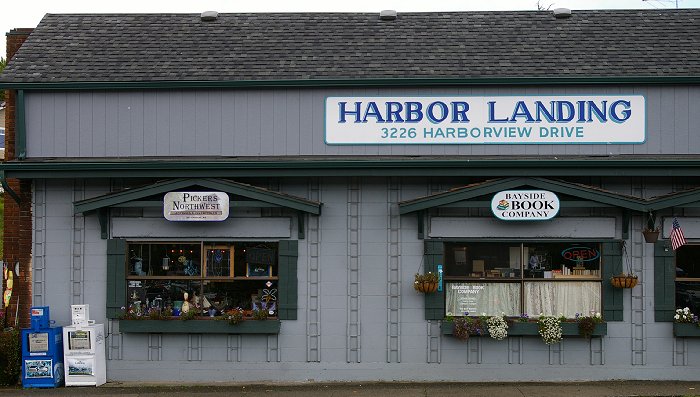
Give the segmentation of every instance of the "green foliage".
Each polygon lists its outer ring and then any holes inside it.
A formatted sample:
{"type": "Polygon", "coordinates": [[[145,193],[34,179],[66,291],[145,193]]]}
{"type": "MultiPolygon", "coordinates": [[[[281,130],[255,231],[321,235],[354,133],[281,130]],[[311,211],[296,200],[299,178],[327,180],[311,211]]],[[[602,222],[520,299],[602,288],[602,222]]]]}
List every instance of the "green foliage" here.
{"type": "Polygon", "coordinates": [[[193,308],[192,307],[189,311],[180,314],[179,319],[183,321],[186,321],[195,319],[197,315],[197,309],[193,308]]]}
{"type": "Polygon", "coordinates": [[[4,330],[0,330],[0,385],[7,386],[16,385],[19,381],[21,369],[21,354],[20,333],[19,329],[9,328],[4,330]]]}
{"type": "Polygon", "coordinates": [[[0,193],[0,258],[4,258],[4,202],[4,193],[0,193]]]}
{"type": "MultiPolygon", "coordinates": [[[[1,74],[7,64],[7,60],[4,58],[0,57],[0,72],[1,74]]],[[[0,102],[4,101],[5,99],[5,90],[0,90],[0,102]]]]}

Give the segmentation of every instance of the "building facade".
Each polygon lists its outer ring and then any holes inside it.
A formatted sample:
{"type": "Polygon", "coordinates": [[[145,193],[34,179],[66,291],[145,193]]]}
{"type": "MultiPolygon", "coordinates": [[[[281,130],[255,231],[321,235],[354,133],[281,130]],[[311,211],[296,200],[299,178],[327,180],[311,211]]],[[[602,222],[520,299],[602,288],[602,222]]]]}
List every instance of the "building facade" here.
{"type": "Polygon", "coordinates": [[[11,58],[0,83],[8,91],[7,158],[2,167],[8,212],[5,250],[21,267],[20,309],[48,305],[57,324],[68,324],[70,304],[90,304],[91,315],[107,327],[108,380],[197,381],[501,380],[698,379],[700,327],[672,321],[677,307],[700,313],[700,159],[700,139],[695,115],[700,113],[699,10],[531,12],[368,14],[47,15],[11,58]],[[475,335],[463,342],[454,336],[461,319],[503,315],[511,319],[507,339],[475,335]],[[546,345],[538,334],[537,317],[564,316],[563,341],[546,345]],[[436,292],[417,293],[413,276],[430,271],[440,276],[436,292]],[[575,318],[600,313],[602,318],[590,338],[580,337],[575,318]],[[634,288],[615,288],[609,280],[622,273],[637,275],[634,288]],[[677,248],[670,240],[674,218],[682,227],[687,243],[677,248]],[[647,242],[641,232],[647,228],[661,230],[657,242],[647,242]],[[239,309],[246,318],[235,326],[227,319],[239,309]]]}

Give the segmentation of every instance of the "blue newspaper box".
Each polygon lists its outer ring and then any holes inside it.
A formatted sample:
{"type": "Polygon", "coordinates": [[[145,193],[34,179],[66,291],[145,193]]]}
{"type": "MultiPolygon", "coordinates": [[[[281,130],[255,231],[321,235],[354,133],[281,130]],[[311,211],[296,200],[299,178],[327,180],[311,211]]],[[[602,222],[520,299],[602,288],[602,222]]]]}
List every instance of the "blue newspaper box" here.
{"type": "Polygon", "coordinates": [[[51,388],[61,386],[64,378],[63,361],[62,327],[52,327],[48,306],[31,308],[31,328],[21,330],[22,350],[22,385],[26,388],[51,388]]]}

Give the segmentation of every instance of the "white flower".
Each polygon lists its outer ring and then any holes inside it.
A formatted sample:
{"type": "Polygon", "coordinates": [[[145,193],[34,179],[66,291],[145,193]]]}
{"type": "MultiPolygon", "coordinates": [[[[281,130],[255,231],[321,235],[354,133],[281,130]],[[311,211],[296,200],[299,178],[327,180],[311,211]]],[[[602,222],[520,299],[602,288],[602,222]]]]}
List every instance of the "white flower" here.
{"type": "Polygon", "coordinates": [[[677,313],[674,317],[674,319],[678,320],[680,317],[677,313]]]}

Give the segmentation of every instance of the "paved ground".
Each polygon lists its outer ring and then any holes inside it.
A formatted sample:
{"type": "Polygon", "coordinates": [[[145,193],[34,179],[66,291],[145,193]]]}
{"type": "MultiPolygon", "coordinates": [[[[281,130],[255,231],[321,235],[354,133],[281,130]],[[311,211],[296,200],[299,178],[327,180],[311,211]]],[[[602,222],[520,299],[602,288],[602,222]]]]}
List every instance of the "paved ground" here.
{"type": "Polygon", "coordinates": [[[87,387],[76,387],[49,389],[0,388],[0,397],[19,396],[98,396],[143,397],[147,396],[192,397],[217,397],[221,396],[246,397],[302,397],[306,396],[323,397],[419,397],[430,396],[441,397],[454,396],[497,397],[558,397],[589,396],[593,397],[624,396],[700,396],[700,380],[693,382],[650,381],[620,381],[576,383],[397,383],[318,383],[265,385],[261,384],[218,384],[214,386],[194,385],[173,386],[169,385],[130,384],[110,383],[99,388],[87,387]]]}

